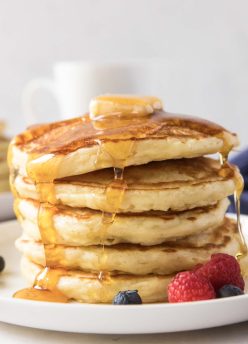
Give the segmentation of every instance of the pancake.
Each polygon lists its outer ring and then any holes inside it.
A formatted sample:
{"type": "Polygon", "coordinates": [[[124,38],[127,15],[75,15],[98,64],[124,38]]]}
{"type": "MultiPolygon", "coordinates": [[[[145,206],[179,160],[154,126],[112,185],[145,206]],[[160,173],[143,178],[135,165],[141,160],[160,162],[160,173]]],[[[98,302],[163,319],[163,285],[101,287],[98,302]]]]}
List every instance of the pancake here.
{"type": "Polygon", "coordinates": [[[158,161],[170,159],[190,158],[220,152],[227,154],[238,142],[237,136],[229,132],[220,126],[202,119],[168,113],[160,110],[147,117],[120,118],[116,116],[114,120],[109,118],[99,121],[92,121],[88,115],[56,123],[33,126],[13,139],[9,151],[9,163],[12,170],[17,169],[21,175],[28,175],[37,181],[43,182],[74,175],[78,175],[105,168],[112,167],[122,168],[126,166],[146,164],[152,161],[158,161]]]}
{"type": "MultiPolygon", "coordinates": [[[[83,207],[110,212],[142,212],[152,210],[168,211],[169,209],[174,210],[183,210],[212,204],[232,194],[235,190],[237,181],[242,180],[237,168],[226,164],[222,167],[218,161],[208,158],[202,158],[171,160],[159,162],[153,162],[146,165],[129,167],[124,170],[124,179],[127,186],[121,203],[118,209],[113,209],[113,205],[107,198],[106,188],[113,180],[113,169],[106,169],[78,176],[69,177],[55,181],[55,190],[56,202],[73,207],[83,207]]],[[[23,198],[39,199],[35,186],[29,178],[19,175],[11,177],[12,188],[23,198]]],[[[114,188],[118,194],[119,185],[114,188]]]]}
{"type": "MultiPolygon", "coordinates": [[[[172,242],[168,242],[164,244],[146,247],[145,246],[129,244],[121,244],[105,247],[104,254],[101,246],[80,246],[76,247],[63,245],[46,245],[47,263],[50,267],[59,267],[69,269],[79,269],[85,271],[105,271],[122,273],[126,274],[141,275],[153,274],[166,275],[183,270],[188,270],[199,264],[206,262],[213,253],[225,253],[233,255],[240,251],[241,245],[236,222],[226,217],[224,223],[220,226],[214,229],[210,229],[200,234],[172,242]]],[[[44,248],[41,242],[36,242],[24,236],[16,240],[16,247],[30,260],[39,265],[45,266],[45,261],[44,248]]]]}
{"type": "MultiPolygon", "coordinates": [[[[129,243],[145,245],[154,245],[162,243],[166,241],[199,233],[207,229],[219,226],[223,221],[225,213],[229,204],[228,199],[224,199],[216,204],[183,212],[166,212],[152,211],[144,213],[134,213],[120,214],[115,217],[115,221],[105,229],[104,242],[102,239],[102,213],[98,211],[85,208],[72,208],[60,205],[51,208],[52,214],[52,221],[57,240],[56,244],[66,244],[72,246],[78,246],[97,245],[101,244],[110,245],[121,243],[129,243]]],[[[36,241],[41,239],[39,229],[37,223],[39,204],[38,202],[30,199],[16,199],[14,208],[26,236],[36,241]]]]}
{"type": "MultiPolygon", "coordinates": [[[[143,276],[127,275],[111,276],[111,278],[106,281],[101,282],[97,279],[97,275],[87,273],[78,271],[68,271],[60,277],[57,285],[57,289],[70,299],[86,303],[111,303],[115,295],[122,290],[138,290],[143,302],[144,303],[163,302],[167,301],[167,287],[170,281],[173,276],[169,276],[151,275],[143,276]]],[[[21,263],[21,270],[23,275],[31,286],[42,267],[23,257],[21,263]]]]}

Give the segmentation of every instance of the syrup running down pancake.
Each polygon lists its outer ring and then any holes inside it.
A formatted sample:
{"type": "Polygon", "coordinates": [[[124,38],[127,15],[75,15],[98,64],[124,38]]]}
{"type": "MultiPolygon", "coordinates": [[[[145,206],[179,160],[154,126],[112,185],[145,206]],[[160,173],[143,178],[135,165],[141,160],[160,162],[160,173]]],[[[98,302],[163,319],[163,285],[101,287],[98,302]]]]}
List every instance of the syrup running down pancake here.
{"type": "Polygon", "coordinates": [[[212,253],[223,252],[233,255],[238,253],[244,258],[247,251],[240,225],[228,219],[223,220],[227,202],[226,197],[235,192],[237,197],[237,210],[243,181],[237,168],[227,163],[228,154],[238,143],[237,136],[218,125],[201,119],[173,114],[163,111],[161,102],[157,97],[115,96],[99,96],[91,102],[90,113],[81,117],[55,123],[33,126],[12,140],[9,150],[8,160],[11,171],[11,186],[16,199],[15,210],[24,228],[24,235],[16,241],[16,245],[23,254],[22,269],[25,275],[32,280],[32,287],[15,293],[14,297],[61,302],[66,302],[71,299],[87,302],[110,302],[120,289],[138,289],[144,302],[165,301],[167,296],[165,289],[174,272],[193,268],[196,264],[206,262],[212,253]],[[221,163],[202,156],[220,152],[221,163]],[[172,228],[173,218],[177,228],[172,228]],[[190,229],[190,221],[195,224],[190,229]]]}

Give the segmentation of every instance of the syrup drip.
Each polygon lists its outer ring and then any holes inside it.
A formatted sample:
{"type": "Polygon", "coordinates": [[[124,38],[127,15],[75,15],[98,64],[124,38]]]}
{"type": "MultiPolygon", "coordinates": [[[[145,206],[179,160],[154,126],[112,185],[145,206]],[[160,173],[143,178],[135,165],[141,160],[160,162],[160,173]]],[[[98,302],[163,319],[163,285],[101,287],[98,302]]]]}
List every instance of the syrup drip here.
{"type": "Polygon", "coordinates": [[[229,153],[225,154],[223,153],[219,153],[219,160],[222,167],[225,163],[229,162],[228,161],[228,157],[229,153]]]}
{"type": "Polygon", "coordinates": [[[44,160],[40,157],[35,156],[31,158],[27,165],[27,171],[29,176],[34,180],[39,197],[40,203],[38,211],[38,224],[45,255],[45,267],[40,271],[36,277],[32,288],[27,288],[16,292],[13,296],[15,298],[19,298],[39,301],[56,302],[68,302],[68,298],[57,289],[57,284],[61,275],[66,274],[65,270],[54,268],[57,262],[63,260],[63,253],[59,246],[56,245],[57,237],[53,222],[53,217],[56,207],[52,204],[56,203],[55,186],[54,182],[59,164],[59,156],[50,156],[50,159],[44,160]],[[49,168],[50,170],[50,180],[44,181],[43,178],[44,172],[49,168]]]}
{"type": "MultiPolygon", "coordinates": [[[[53,216],[55,211],[56,197],[54,181],[57,175],[60,161],[60,157],[56,155],[50,155],[49,157],[33,156],[30,160],[27,166],[27,171],[29,176],[35,183],[40,202],[38,213],[38,223],[45,254],[45,266],[36,277],[32,288],[27,288],[19,291],[14,294],[14,298],[21,298],[35,300],[59,302],[68,302],[68,298],[57,290],[57,284],[62,270],[56,268],[56,264],[62,261],[64,257],[59,245],[56,245],[57,238],[53,223],[53,216]],[[49,171],[49,180],[47,177],[47,171],[49,171]]],[[[101,229],[100,233],[101,237],[102,248],[98,263],[99,267],[98,280],[102,285],[100,289],[100,295],[98,295],[98,299],[104,298],[105,289],[105,285],[111,277],[105,266],[108,258],[105,249],[106,235],[109,227],[114,221],[117,213],[121,205],[127,185],[124,179],[124,168],[127,163],[127,159],[133,154],[134,142],[130,141],[119,142],[118,144],[109,142],[104,143],[99,140],[97,141],[99,148],[95,162],[95,166],[100,170],[102,162],[99,157],[102,153],[109,156],[113,162],[114,167],[114,176],[113,180],[107,187],[105,191],[106,203],[108,211],[102,212],[101,229]]],[[[67,274],[64,270],[62,274],[67,274]]]]}
{"type": "MultiPolygon", "coordinates": [[[[247,256],[248,250],[246,241],[243,233],[242,226],[240,218],[240,199],[244,186],[244,182],[242,177],[237,175],[236,177],[235,186],[234,198],[235,204],[237,222],[237,226],[240,238],[241,244],[240,251],[236,253],[236,259],[239,260],[247,256]]],[[[220,159],[220,163],[222,167],[221,172],[225,174],[225,167],[228,163],[228,157],[231,150],[231,147],[227,145],[225,147],[225,144],[222,151],[219,155],[220,159]]]]}
{"type": "MultiPolygon", "coordinates": [[[[108,185],[105,191],[106,205],[108,206],[109,212],[103,211],[102,213],[100,233],[100,240],[102,248],[98,257],[98,269],[99,271],[97,275],[98,280],[101,285],[98,294],[95,298],[99,300],[107,299],[106,293],[108,292],[107,285],[111,280],[111,276],[106,267],[106,263],[108,259],[108,256],[105,249],[105,243],[109,227],[114,223],[115,219],[123,200],[125,192],[127,188],[127,184],[124,179],[124,167],[122,168],[114,168],[114,178],[112,182],[108,185]]],[[[131,152],[134,145],[130,143],[129,155],[131,152]]],[[[121,162],[125,164],[124,158],[121,162]]]]}
{"type": "Polygon", "coordinates": [[[31,300],[40,301],[55,302],[64,303],[68,302],[68,298],[64,295],[56,288],[58,281],[60,277],[63,273],[59,270],[51,269],[49,267],[45,267],[36,277],[35,281],[32,288],[26,288],[16,292],[13,296],[14,298],[27,299],[31,300]]]}
{"type": "MultiPolygon", "coordinates": [[[[207,121],[157,111],[149,117],[123,119],[118,118],[100,121],[91,121],[88,115],[67,121],[46,125],[33,127],[16,138],[15,145],[25,146],[26,151],[32,156],[27,165],[28,176],[33,180],[40,196],[40,208],[38,214],[38,221],[45,253],[46,265],[36,277],[32,288],[25,289],[15,293],[14,297],[36,300],[59,302],[68,302],[67,298],[57,290],[57,284],[61,275],[68,275],[68,271],[56,268],[56,262],[62,259],[60,250],[56,246],[56,234],[53,227],[53,205],[56,201],[54,180],[59,176],[58,172],[62,154],[66,154],[83,147],[93,146],[96,142],[99,148],[95,162],[96,169],[105,168],[104,157],[111,157],[114,168],[114,179],[106,189],[106,202],[109,210],[102,213],[101,232],[102,251],[99,257],[99,270],[98,279],[100,283],[106,283],[110,276],[105,267],[108,258],[104,246],[108,229],[114,221],[123,200],[127,186],[123,177],[124,168],[129,164],[128,160],[134,155],[134,144],[136,139],[142,139],[150,135],[154,138],[159,137],[183,135],[179,127],[186,127],[197,131],[201,134],[207,134],[222,138],[223,128],[207,121]]],[[[228,153],[232,147],[226,145],[221,153],[221,163],[226,164],[228,153]]],[[[237,202],[237,213],[239,213],[239,203],[237,202]]],[[[11,166],[12,159],[10,154],[9,161],[11,166]]],[[[237,201],[240,195],[237,191],[237,201]]]]}
{"type": "Polygon", "coordinates": [[[240,260],[246,256],[248,252],[246,240],[245,240],[242,228],[242,226],[240,218],[240,200],[241,194],[243,190],[244,184],[242,177],[238,178],[237,177],[236,185],[236,189],[234,193],[235,206],[236,210],[237,220],[237,224],[240,236],[241,242],[241,247],[240,252],[237,252],[236,257],[239,261],[240,260]]]}
{"type": "MultiPolygon", "coordinates": [[[[98,272],[97,277],[100,284],[101,282],[101,287],[96,298],[100,300],[106,299],[106,291],[107,293],[106,284],[111,280],[111,276],[106,268],[106,264],[108,257],[105,249],[105,245],[108,229],[114,222],[123,200],[127,184],[124,179],[124,169],[127,164],[127,162],[134,152],[134,142],[129,140],[120,142],[105,142],[99,139],[95,141],[98,145],[98,150],[94,164],[96,169],[99,169],[103,167],[102,163],[103,161],[99,158],[106,156],[112,160],[112,166],[116,166],[113,169],[114,177],[111,183],[107,187],[105,191],[106,204],[108,211],[103,211],[100,226],[100,240],[102,248],[98,257],[98,272]]],[[[93,123],[94,127],[102,126],[102,128],[113,126],[122,121],[120,118],[116,123],[111,122],[111,123],[103,121],[94,121],[93,123]]]]}
{"type": "Polygon", "coordinates": [[[221,134],[218,134],[217,137],[221,138],[223,141],[223,145],[221,150],[219,154],[220,164],[223,165],[228,162],[228,158],[231,151],[233,147],[225,140],[225,136],[222,132],[221,134]]]}
{"type": "MultiPolygon", "coordinates": [[[[97,168],[101,168],[101,161],[98,157],[106,155],[111,158],[113,166],[117,166],[113,169],[114,173],[114,178],[112,182],[108,185],[105,191],[106,204],[108,211],[102,211],[102,216],[100,232],[102,249],[98,259],[99,271],[98,275],[98,279],[102,284],[105,280],[110,278],[109,274],[106,270],[105,266],[108,258],[105,249],[105,244],[107,233],[109,228],[115,220],[116,214],[119,210],[124,196],[127,185],[124,179],[124,169],[127,163],[128,158],[133,154],[134,148],[134,141],[127,141],[116,143],[108,142],[104,143],[100,140],[97,140],[98,147],[97,159],[96,157],[95,165],[97,168]]],[[[104,290],[103,285],[101,290],[104,290]]]]}
{"type": "Polygon", "coordinates": [[[98,275],[99,280],[102,281],[106,275],[109,276],[105,268],[105,264],[107,260],[107,255],[105,249],[105,244],[108,228],[112,225],[115,220],[116,214],[118,211],[122,202],[127,185],[124,179],[123,180],[124,169],[114,168],[114,179],[108,186],[105,191],[106,202],[111,212],[102,212],[101,230],[100,232],[101,238],[102,252],[99,257],[99,267],[100,271],[98,275]]]}

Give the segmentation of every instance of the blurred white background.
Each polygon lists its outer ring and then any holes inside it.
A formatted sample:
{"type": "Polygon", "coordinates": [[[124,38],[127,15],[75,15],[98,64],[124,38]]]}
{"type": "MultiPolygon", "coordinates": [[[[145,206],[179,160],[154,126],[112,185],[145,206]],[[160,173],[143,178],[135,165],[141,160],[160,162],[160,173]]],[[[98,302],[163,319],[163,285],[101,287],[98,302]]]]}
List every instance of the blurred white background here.
{"type": "MultiPolygon", "coordinates": [[[[217,121],[233,131],[239,132],[243,146],[248,145],[248,118],[247,113],[248,85],[248,0],[93,0],[0,0],[0,42],[1,46],[0,63],[0,117],[8,121],[9,131],[12,135],[25,127],[21,110],[21,94],[24,87],[30,79],[51,74],[53,62],[64,60],[113,60],[152,59],[157,66],[153,93],[163,98],[167,110],[202,116],[217,121]]],[[[55,119],[57,108],[52,96],[38,95],[45,101],[39,109],[41,121],[51,118],[55,119]]]]}

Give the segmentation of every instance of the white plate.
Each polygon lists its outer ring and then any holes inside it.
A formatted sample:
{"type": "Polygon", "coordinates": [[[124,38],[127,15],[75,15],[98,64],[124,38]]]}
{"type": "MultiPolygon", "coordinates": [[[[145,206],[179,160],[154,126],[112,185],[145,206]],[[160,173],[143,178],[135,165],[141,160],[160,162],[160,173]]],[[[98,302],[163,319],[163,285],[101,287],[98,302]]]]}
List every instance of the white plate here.
{"type": "MultiPolygon", "coordinates": [[[[0,321],[18,325],[42,329],[71,332],[107,334],[132,334],[151,333],[172,332],[207,328],[236,323],[248,320],[248,295],[205,301],[176,304],[160,304],[140,305],[122,306],[106,305],[70,304],[61,304],[14,299],[10,296],[17,290],[24,287],[25,283],[20,275],[18,270],[19,264],[19,255],[16,251],[13,244],[15,239],[21,232],[20,226],[14,221],[0,224],[0,254],[6,259],[7,265],[5,272],[0,277],[0,321]]],[[[248,226],[248,217],[242,216],[243,227],[248,226]]]]}
{"type": "Polygon", "coordinates": [[[1,192],[0,195],[0,221],[2,221],[12,219],[15,217],[13,209],[13,196],[11,192],[1,192]]]}

